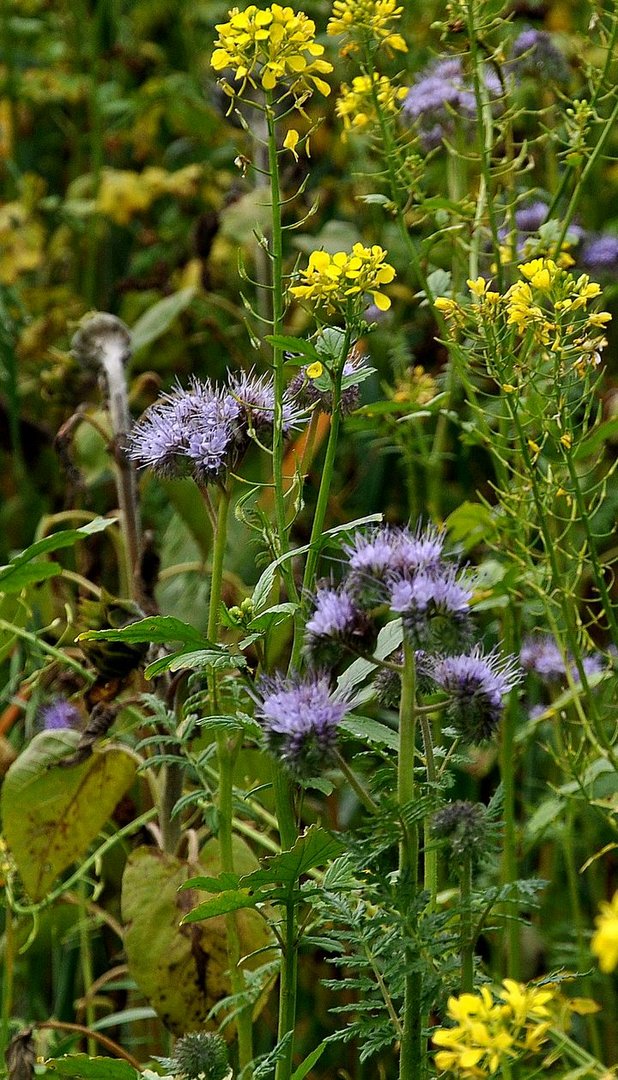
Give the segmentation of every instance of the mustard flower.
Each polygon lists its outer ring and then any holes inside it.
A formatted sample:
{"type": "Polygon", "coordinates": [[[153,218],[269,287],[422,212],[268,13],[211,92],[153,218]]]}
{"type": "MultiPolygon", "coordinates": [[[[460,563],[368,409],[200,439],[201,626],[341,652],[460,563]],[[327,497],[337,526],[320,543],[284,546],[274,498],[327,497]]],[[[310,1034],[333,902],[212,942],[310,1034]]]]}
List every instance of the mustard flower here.
{"type": "Polygon", "coordinates": [[[324,251],[317,251],[310,254],[308,266],[300,272],[304,283],[292,287],[290,292],[296,299],[310,301],[318,307],[324,307],[327,312],[345,311],[352,307],[358,311],[365,303],[365,296],[369,295],[380,310],[385,311],[390,307],[391,301],[381,290],[383,285],[390,283],[395,277],[395,269],[385,261],[387,252],[377,245],[368,248],[357,242],[350,253],[341,251],[331,255],[324,251]]]}
{"type": "Polygon", "coordinates": [[[600,913],[595,920],[596,929],[591,942],[591,951],[599,959],[599,967],[603,973],[611,973],[618,965],[618,890],[610,902],[602,902],[600,906],[600,913]]]}
{"type": "MultiPolygon", "coordinates": [[[[342,119],[344,127],[344,137],[349,130],[362,131],[376,123],[378,119],[372,86],[372,79],[368,74],[354,77],[351,86],[342,83],[340,95],[335,106],[337,115],[342,119]]],[[[373,72],[373,84],[379,105],[384,113],[395,115],[407,93],[407,88],[394,86],[389,77],[373,72]]]]}
{"type": "Polygon", "coordinates": [[[358,43],[355,39],[361,35],[370,35],[377,45],[383,45],[389,53],[393,51],[407,52],[406,42],[399,33],[394,32],[392,24],[399,19],[403,10],[403,5],[397,5],[397,0],[334,0],[331,18],[327,27],[327,34],[332,35],[346,35],[350,40],[344,51],[349,52],[358,50],[358,43]]]}
{"type": "MultiPolygon", "coordinates": [[[[330,92],[330,85],[320,77],[332,71],[332,65],[323,59],[324,47],[315,41],[315,23],[302,12],[294,12],[292,7],[274,4],[262,10],[252,3],[243,12],[234,7],[229,13],[229,22],[216,25],[219,34],[210,62],[217,73],[232,68],[235,81],[241,84],[238,92],[242,95],[247,83],[255,89],[258,84],[267,92],[280,88],[292,93],[296,101],[306,100],[316,88],[326,97],[330,92]]],[[[236,92],[223,78],[222,83],[224,91],[231,97],[236,92]]]]}
{"type": "Polygon", "coordinates": [[[478,994],[466,993],[448,999],[448,1016],[455,1023],[452,1027],[438,1029],[433,1036],[434,1043],[441,1048],[436,1055],[435,1062],[438,1069],[453,1072],[462,1077],[471,1078],[491,1076],[509,1062],[539,1050],[546,1039],[551,1022],[551,1014],[548,1006],[556,998],[552,987],[530,987],[505,978],[497,1002],[485,985],[478,994]]]}

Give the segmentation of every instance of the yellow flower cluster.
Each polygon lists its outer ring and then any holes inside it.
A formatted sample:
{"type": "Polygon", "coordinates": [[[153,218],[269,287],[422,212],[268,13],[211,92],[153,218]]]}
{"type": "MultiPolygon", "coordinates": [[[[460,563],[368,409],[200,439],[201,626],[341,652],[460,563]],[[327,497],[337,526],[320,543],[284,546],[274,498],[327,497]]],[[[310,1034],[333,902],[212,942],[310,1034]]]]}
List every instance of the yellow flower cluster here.
{"type": "Polygon", "coordinates": [[[327,27],[327,33],[331,35],[345,35],[350,40],[344,51],[349,53],[359,48],[358,35],[370,35],[378,45],[383,45],[389,52],[393,50],[407,52],[407,45],[403,37],[392,29],[392,23],[400,18],[404,6],[397,5],[397,0],[334,0],[331,18],[327,27]]]}
{"type": "Polygon", "coordinates": [[[370,249],[357,242],[350,253],[341,251],[331,255],[324,251],[311,252],[307,268],[301,271],[303,284],[291,287],[290,292],[296,299],[312,301],[317,306],[325,307],[327,312],[358,310],[366,295],[370,295],[378,308],[384,312],[390,307],[391,301],[381,290],[382,286],[391,282],[395,276],[395,269],[385,261],[386,251],[375,244],[370,249]]]}
{"type": "Polygon", "coordinates": [[[591,951],[598,959],[601,972],[610,973],[618,966],[618,890],[610,902],[602,902],[600,906],[600,913],[595,920],[596,929],[591,942],[591,951]]]}
{"type": "MultiPolygon", "coordinates": [[[[360,131],[377,122],[378,119],[372,86],[372,81],[369,75],[362,75],[354,78],[351,86],[342,83],[340,95],[336,103],[336,113],[343,121],[344,133],[352,129],[360,131]]],[[[396,114],[401,102],[408,92],[406,87],[395,87],[387,76],[373,72],[373,86],[380,106],[385,113],[396,114]]]]}
{"type": "Polygon", "coordinates": [[[129,170],[104,169],[96,201],[96,211],[120,225],[125,226],[136,216],[147,211],[154,201],[164,195],[171,195],[177,198],[190,198],[198,194],[203,169],[197,164],[191,164],[171,173],[163,168],[152,166],[139,173],[129,170]]]}
{"type": "Polygon", "coordinates": [[[589,303],[601,295],[601,287],[585,274],[576,277],[549,258],[537,258],[519,265],[520,278],[503,295],[491,289],[488,282],[482,277],[466,282],[475,302],[469,309],[450,297],[436,297],[435,308],[454,326],[470,326],[471,322],[477,324],[477,330],[484,333],[488,325],[495,331],[502,325],[507,329],[514,327],[521,338],[528,336],[550,356],[560,355],[570,363],[579,375],[600,363],[600,354],[606,343],[602,332],[612,316],[607,312],[588,311],[589,303]]]}
{"type": "Polygon", "coordinates": [[[13,285],[21,274],[36,270],[41,266],[44,257],[45,233],[43,225],[33,215],[29,207],[23,202],[16,201],[7,203],[0,208],[0,285],[13,285]]]}
{"type": "MultiPolygon", "coordinates": [[[[324,47],[315,41],[315,23],[302,12],[295,13],[292,7],[274,4],[262,10],[252,3],[244,11],[234,8],[229,13],[229,22],[215,26],[219,34],[210,62],[217,73],[232,68],[235,81],[241,84],[238,92],[241,96],[247,83],[256,88],[258,79],[263,90],[272,91],[280,86],[291,92],[297,101],[306,100],[316,87],[326,97],[330,92],[330,85],[320,77],[333,71],[331,63],[323,59],[324,47]]],[[[226,81],[222,80],[223,90],[231,96],[236,92],[226,81]]]]}
{"type": "Polygon", "coordinates": [[[433,1036],[434,1044],[443,1048],[436,1053],[435,1062],[438,1069],[453,1072],[464,1078],[480,1078],[490,1076],[498,1072],[504,1064],[530,1053],[538,1052],[546,1038],[551,1022],[548,1004],[554,1000],[553,989],[527,986],[506,978],[496,1002],[487,987],[482,987],[479,994],[465,993],[448,1000],[448,1016],[454,1023],[454,1027],[438,1029],[433,1036]]]}

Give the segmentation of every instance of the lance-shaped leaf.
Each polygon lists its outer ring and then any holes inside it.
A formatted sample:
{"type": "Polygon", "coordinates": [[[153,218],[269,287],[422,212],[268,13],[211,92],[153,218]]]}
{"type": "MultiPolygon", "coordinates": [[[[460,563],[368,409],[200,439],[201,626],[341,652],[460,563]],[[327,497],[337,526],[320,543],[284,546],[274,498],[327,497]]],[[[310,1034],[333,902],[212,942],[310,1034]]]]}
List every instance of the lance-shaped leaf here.
{"type": "Polygon", "coordinates": [[[43,899],[59,875],[84,855],[110,817],[116,805],[132,784],[136,770],[136,763],[123,747],[111,745],[96,749],[86,762],[67,768],[58,766],[62,759],[75,752],[80,736],[78,732],[67,730],[39,732],[10,768],[3,783],[1,804],[4,834],[28,894],[34,902],[43,899]]]}
{"type": "Polygon", "coordinates": [[[109,1057],[97,1057],[91,1058],[85,1054],[74,1054],[56,1058],[51,1058],[43,1061],[44,1072],[37,1071],[37,1076],[54,1076],[72,1077],[76,1080],[138,1080],[140,1074],[126,1061],[109,1057]]]}
{"type": "Polygon", "coordinates": [[[213,644],[191,625],[171,616],[151,616],[117,629],[108,629],[96,631],[86,631],[79,636],[78,640],[101,640],[140,643],[146,642],[160,644],[166,644],[176,641],[193,648],[217,648],[213,644]]]}

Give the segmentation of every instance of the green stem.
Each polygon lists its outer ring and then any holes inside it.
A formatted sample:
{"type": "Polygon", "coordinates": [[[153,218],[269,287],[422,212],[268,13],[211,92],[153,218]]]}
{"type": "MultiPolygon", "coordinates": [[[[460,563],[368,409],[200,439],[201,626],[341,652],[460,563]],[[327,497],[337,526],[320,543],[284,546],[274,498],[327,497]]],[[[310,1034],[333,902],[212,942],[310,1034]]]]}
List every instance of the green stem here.
{"type": "Polygon", "coordinates": [[[472,862],[470,853],[466,853],[463,857],[460,882],[460,902],[461,906],[460,927],[461,988],[461,992],[473,992],[474,986],[474,945],[472,929],[471,891],[472,877],[472,862]]]}
{"type": "MultiPolygon", "coordinates": [[[[517,689],[510,694],[501,729],[500,758],[500,770],[503,792],[504,841],[501,866],[502,883],[512,885],[518,878],[515,805],[515,743],[514,739],[518,715],[517,689]]],[[[506,927],[506,976],[518,980],[520,976],[520,928],[516,916],[516,902],[505,904],[507,918],[506,927]]],[[[514,631],[514,617],[505,621],[504,643],[506,652],[515,652],[514,631]]]]}
{"type": "Polygon", "coordinates": [[[337,762],[342,772],[361,803],[368,812],[372,814],[379,812],[379,808],[372,798],[369,793],[345,760],[337,750],[336,755],[337,762]]]}
{"type": "MultiPolygon", "coordinates": [[[[424,888],[429,894],[429,910],[434,910],[436,905],[438,886],[438,853],[436,847],[432,844],[430,820],[428,816],[424,823],[424,888]]],[[[430,790],[435,791],[437,780],[437,772],[433,749],[433,739],[429,714],[417,708],[417,714],[423,741],[427,779],[430,790]]]]}
{"type": "MultiPolygon", "coordinates": [[[[403,1016],[403,1034],[400,1053],[399,1080],[421,1080],[423,1068],[423,1055],[421,1013],[422,991],[420,973],[412,971],[415,954],[410,942],[410,923],[418,880],[418,830],[416,824],[406,824],[402,812],[402,836],[399,853],[399,888],[400,910],[405,935],[404,952],[405,973],[403,1016]]],[[[416,722],[416,677],[414,648],[405,635],[403,645],[404,661],[399,720],[398,801],[401,811],[415,799],[415,780],[414,773],[416,722]]]]}
{"type": "MultiPolygon", "coordinates": [[[[234,767],[239,744],[231,741],[224,735],[217,735],[217,748],[219,777],[218,800],[218,835],[222,872],[234,873],[233,834],[233,813],[234,767]]],[[[222,487],[220,492],[213,543],[207,635],[209,640],[216,642],[219,629],[219,612],[227,535],[227,521],[230,503],[230,491],[222,487]]],[[[236,912],[225,915],[228,963],[231,987],[233,995],[243,994],[245,988],[244,974],[238,965],[242,957],[236,912]]],[[[253,1055],[251,1006],[247,1005],[237,1014],[236,1021],[240,1070],[245,1070],[246,1080],[250,1080],[253,1055]]],[[[217,684],[215,673],[209,676],[210,703],[212,710],[216,709],[217,684]]]]}
{"type": "Polygon", "coordinates": [[[597,590],[601,599],[604,611],[614,644],[618,644],[618,622],[605,580],[600,562],[596,541],[590,525],[590,514],[586,506],[573,456],[571,451],[566,450],[565,455],[569,474],[572,484],[578,511],[579,521],[583,526],[586,537],[591,568],[597,590]]]}
{"type": "Polygon", "coordinates": [[[292,897],[286,904],[285,937],[283,948],[280,978],[278,1034],[279,1043],[288,1033],[292,1033],[285,1054],[277,1063],[275,1073],[275,1080],[289,1080],[292,1072],[294,1048],[294,1033],[296,1021],[298,952],[296,936],[296,911],[295,902],[292,897]]]}
{"type": "MultiPolygon", "coordinates": [[[[96,1019],[95,1007],[90,993],[90,989],[94,981],[94,974],[86,891],[85,881],[81,880],[78,885],[77,891],[79,899],[79,922],[80,958],[83,993],[85,1005],[85,1020],[87,1028],[92,1029],[96,1019]]],[[[91,1058],[96,1054],[96,1044],[95,1039],[89,1036],[87,1042],[87,1052],[91,1058]]]]}
{"type": "MultiPolygon", "coordinates": [[[[274,111],[272,93],[268,92],[266,110],[268,152],[271,192],[272,334],[278,335],[282,334],[284,309],[282,207],[276,128],[276,116],[274,111]]],[[[272,348],[272,359],[274,379],[273,473],[275,508],[279,547],[278,555],[283,554],[289,550],[286,516],[283,467],[284,463],[283,398],[285,386],[284,355],[282,347],[274,344],[272,348]]],[[[280,568],[290,599],[297,600],[297,594],[291,563],[287,560],[280,568]]]]}
{"type": "MultiPolygon", "coordinates": [[[[341,351],[333,375],[333,399],[331,421],[329,436],[313,521],[302,584],[301,595],[305,603],[314,584],[320,553],[320,542],[323,533],[333,477],[341,420],[341,385],[344,365],[349,352],[352,335],[352,329],[347,324],[341,351]]],[[[290,671],[298,667],[302,648],[304,628],[304,611],[300,609],[296,612],[294,641],[290,663],[290,671]]]]}
{"type": "Polygon", "coordinates": [[[5,1061],[5,1054],[9,1041],[9,1033],[10,1019],[12,1014],[14,981],[15,957],[15,938],[13,920],[13,915],[10,905],[6,903],[5,907],[4,930],[4,958],[2,980],[2,1002],[0,1020],[0,1059],[5,1061]]]}

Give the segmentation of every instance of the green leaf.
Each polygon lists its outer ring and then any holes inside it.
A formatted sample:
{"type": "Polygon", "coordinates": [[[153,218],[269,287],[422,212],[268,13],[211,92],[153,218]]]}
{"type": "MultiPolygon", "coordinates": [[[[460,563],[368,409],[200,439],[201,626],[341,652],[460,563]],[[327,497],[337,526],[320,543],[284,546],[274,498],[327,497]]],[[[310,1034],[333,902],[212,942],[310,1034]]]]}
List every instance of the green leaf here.
{"type": "Polygon", "coordinates": [[[74,1077],[78,1080],[138,1080],[140,1074],[126,1061],[110,1057],[90,1057],[85,1054],[77,1054],[44,1060],[44,1064],[46,1072],[66,1077],[74,1077]]]}
{"type": "MultiPolygon", "coordinates": [[[[188,888],[179,892],[179,887],[200,872],[212,878],[221,873],[220,849],[217,840],[211,840],[201,850],[198,862],[186,862],[152,847],[140,847],[130,854],[123,877],[121,907],[125,930],[124,943],[130,972],[146,999],[156,1011],[164,1025],[177,1036],[193,1031],[216,1030],[216,1023],[205,1020],[213,1006],[230,993],[225,917],[221,915],[190,926],[180,926],[181,921],[200,901],[198,893],[188,888]]],[[[252,970],[263,962],[263,956],[249,956],[275,943],[275,938],[267,924],[255,910],[238,910],[237,923],[241,956],[247,957],[244,966],[252,970]]],[[[234,860],[240,871],[246,873],[256,866],[255,856],[240,837],[233,838],[234,860]]]]}
{"type": "Polygon", "coordinates": [[[0,593],[20,592],[25,586],[54,576],[61,572],[60,564],[47,562],[31,565],[32,561],[40,556],[49,554],[54,551],[72,546],[82,539],[102,531],[111,525],[114,519],[104,518],[97,518],[84,526],[76,529],[60,531],[35,542],[11,560],[9,564],[0,567],[0,593]]]}
{"type": "Polygon", "coordinates": [[[338,726],[341,731],[355,739],[365,743],[387,747],[393,750],[398,751],[398,738],[397,733],[378,721],[369,717],[349,715],[342,720],[338,726]]]}
{"type": "Polygon", "coordinates": [[[191,304],[196,292],[195,288],[191,287],[181,290],[157,302],[142,314],[131,330],[132,350],[134,354],[149,345],[163,335],[177,318],[191,304]]]}
{"type": "Polygon", "coordinates": [[[318,1061],[329,1043],[325,1040],[310,1053],[292,1074],[291,1080],[303,1080],[318,1061]]]}
{"type": "Polygon", "coordinates": [[[2,789],[1,800],[4,834],[28,894],[35,903],[43,898],[59,875],[81,857],[109,819],[116,805],[132,784],[136,771],[136,762],[123,748],[110,745],[95,749],[91,757],[77,766],[59,767],[58,762],[76,750],[81,735],[76,731],[61,730],[38,733],[8,770],[2,789]]]}
{"type": "Polygon", "coordinates": [[[87,631],[78,636],[78,640],[101,640],[140,643],[146,642],[150,643],[167,644],[173,641],[177,641],[186,645],[213,648],[217,647],[192,626],[172,616],[151,616],[117,629],[109,629],[98,631],[87,631]]]}
{"type": "Polygon", "coordinates": [[[246,713],[240,713],[235,715],[211,716],[200,717],[197,721],[198,725],[201,729],[206,731],[211,730],[221,732],[225,731],[234,732],[242,731],[254,737],[259,737],[262,730],[260,724],[246,713]]]}
{"type": "Polygon", "coordinates": [[[282,623],[287,619],[293,616],[298,608],[298,604],[286,602],[272,606],[253,618],[248,624],[248,629],[260,631],[264,633],[268,632],[271,628],[282,623]]]}
{"type": "Polygon", "coordinates": [[[264,885],[282,884],[293,888],[300,877],[312,869],[325,864],[329,860],[341,854],[344,849],[342,842],[320,826],[311,825],[297,840],[292,849],[265,859],[263,868],[241,878],[240,885],[252,888],[264,885]]]}
{"type": "MultiPolygon", "coordinates": [[[[292,336],[282,335],[266,335],[265,340],[270,344],[296,355],[303,357],[303,364],[318,361],[320,357],[315,347],[311,342],[304,339],[292,336]]],[[[290,359],[287,363],[294,363],[290,359]]]]}
{"type": "Polygon", "coordinates": [[[247,908],[254,908],[260,900],[260,896],[251,893],[249,889],[240,889],[223,892],[212,898],[199,904],[182,918],[182,924],[198,922],[220,915],[247,908]]]}
{"type": "Polygon", "coordinates": [[[215,670],[234,670],[246,667],[248,661],[241,655],[235,654],[233,655],[222,649],[211,648],[194,651],[180,651],[159,659],[148,666],[145,670],[145,678],[149,680],[165,671],[177,671],[185,668],[189,669],[202,670],[209,668],[215,670]]]}
{"type": "Polygon", "coordinates": [[[114,1027],[120,1024],[129,1024],[140,1020],[156,1018],[157,1014],[153,1008],[145,1006],[139,1006],[122,1010],[108,1014],[96,1021],[91,1025],[93,1031],[103,1030],[110,1027],[114,1027]]]}
{"type": "Polygon", "coordinates": [[[239,874],[224,872],[215,877],[202,875],[191,878],[184,882],[179,886],[179,890],[194,888],[198,888],[211,893],[218,893],[237,889],[240,878],[239,874]]]}
{"type": "Polygon", "coordinates": [[[494,535],[496,530],[496,525],[492,511],[482,504],[466,501],[447,517],[445,524],[448,534],[454,543],[463,544],[466,551],[494,535]]]}

